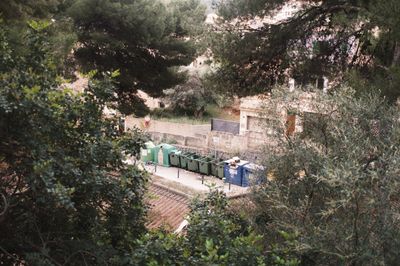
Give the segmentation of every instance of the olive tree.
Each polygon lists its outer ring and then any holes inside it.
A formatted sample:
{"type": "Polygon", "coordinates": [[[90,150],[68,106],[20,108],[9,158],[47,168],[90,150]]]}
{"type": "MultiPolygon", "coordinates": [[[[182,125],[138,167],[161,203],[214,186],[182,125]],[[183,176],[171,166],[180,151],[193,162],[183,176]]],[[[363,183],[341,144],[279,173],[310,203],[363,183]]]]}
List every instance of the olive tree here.
{"type": "Polygon", "coordinates": [[[178,85],[173,88],[165,90],[164,91],[166,101],[172,111],[179,114],[183,114],[196,117],[197,118],[201,118],[205,112],[205,109],[208,104],[214,101],[213,98],[213,94],[210,89],[206,87],[201,78],[196,74],[192,74],[184,84],[178,85]]]}
{"type": "MultiPolygon", "coordinates": [[[[257,206],[254,218],[258,229],[266,235],[266,241],[274,243],[281,230],[296,235],[298,241],[292,251],[298,255],[304,265],[396,265],[400,259],[398,251],[400,247],[400,216],[399,204],[400,182],[400,126],[399,107],[390,104],[377,94],[364,94],[357,98],[352,89],[342,88],[340,92],[329,94],[316,94],[313,101],[321,112],[303,133],[291,136],[279,135],[279,145],[267,151],[268,156],[264,163],[272,180],[267,181],[259,188],[255,190],[254,197],[257,206]]],[[[285,95],[273,93],[273,98],[278,100],[285,95]]]]}

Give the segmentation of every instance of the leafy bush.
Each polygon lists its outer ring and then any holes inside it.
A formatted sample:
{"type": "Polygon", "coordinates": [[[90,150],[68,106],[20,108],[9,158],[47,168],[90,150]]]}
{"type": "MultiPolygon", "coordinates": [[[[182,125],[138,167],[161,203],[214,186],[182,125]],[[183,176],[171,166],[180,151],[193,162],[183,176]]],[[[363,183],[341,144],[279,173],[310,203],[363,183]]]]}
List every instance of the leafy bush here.
{"type": "Polygon", "coordinates": [[[177,86],[171,89],[163,90],[170,108],[174,113],[179,114],[184,114],[189,116],[193,116],[197,118],[201,118],[205,111],[206,105],[213,101],[212,93],[203,84],[201,78],[193,74],[184,84],[177,86]]]}
{"type": "Polygon", "coordinates": [[[315,101],[324,115],[319,117],[320,123],[312,129],[318,132],[308,137],[293,136],[280,138],[280,151],[271,150],[266,153],[271,155],[265,162],[266,167],[272,172],[275,178],[256,191],[254,198],[257,206],[255,219],[258,230],[266,236],[265,241],[269,243],[279,243],[280,231],[298,235],[297,242],[288,253],[301,255],[303,265],[395,265],[400,259],[398,251],[400,247],[399,199],[400,187],[400,132],[399,107],[391,105],[377,94],[366,94],[356,97],[353,90],[342,88],[340,92],[329,95],[317,95],[315,101]]]}
{"type": "Polygon", "coordinates": [[[25,43],[28,53],[24,56],[17,56],[8,42],[6,31],[0,26],[0,199],[0,261],[6,265],[107,265],[131,248],[135,241],[144,231],[144,221],[145,207],[142,201],[147,175],[136,168],[123,163],[123,152],[137,153],[143,138],[139,130],[124,138],[136,138],[136,146],[129,145],[120,138],[124,135],[117,130],[118,119],[103,117],[103,110],[114,98],[113,90],[114,82],[108,78],[90,81],[88,88],[81,95],[62,88],[52,60],[47,51],[46,25],[42,23],[31,23],[30,33],[26,35],[25,43]]]}
{"type": "MultiPolygon", "coordinates": [[[[131,265],[251,265],[298,265],[298,261],[289,257],[287,252],[292,250],[282,245],[276,246],[274,251],[268,254],[264,254],[265,248],[262,240],[262,236],[257,234],[247,222],[239,216],[229,210],[227,198],[223,193],[213,190],[205,200],[198,200],[193,203],[189,219],[189,224],[186,231],[183,235],[179,236],[161,231],[151,232],[138,241],[138,247],[130,259],[131,265]]],[[[292,239],[287,239],[287,243],[292,243],[292,239]]]]}

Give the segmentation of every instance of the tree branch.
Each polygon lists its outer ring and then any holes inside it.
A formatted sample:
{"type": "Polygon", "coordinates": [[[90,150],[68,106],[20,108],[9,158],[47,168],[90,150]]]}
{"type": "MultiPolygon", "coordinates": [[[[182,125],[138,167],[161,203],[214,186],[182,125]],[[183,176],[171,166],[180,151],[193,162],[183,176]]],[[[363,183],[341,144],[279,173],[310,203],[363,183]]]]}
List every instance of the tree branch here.
{"type": "Polygon", "coordinates": [[[3,201],[4,206],[2,211],[0,213],[0,217],[4,215],[7,211],[9,207],[8,201],[7,200],[3,193],[1,193],[1,197],[3,201]]]}

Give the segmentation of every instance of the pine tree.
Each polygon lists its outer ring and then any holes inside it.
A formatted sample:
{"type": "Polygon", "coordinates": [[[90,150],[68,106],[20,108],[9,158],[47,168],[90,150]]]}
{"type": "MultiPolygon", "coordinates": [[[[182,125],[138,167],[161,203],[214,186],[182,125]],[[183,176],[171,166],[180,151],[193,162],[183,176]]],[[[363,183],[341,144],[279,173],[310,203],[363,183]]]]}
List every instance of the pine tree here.
{"type": "Polygon", "coordinates": [[[70,8],[68,12],[74,21],[79,43],[74,53],[85,71],[94,68],[103,71],[113,71],[118,69],[121,73],[118,79],[119,85],[116,92],[120,103],[120,110],[126,113],[133,113],[140,114],[144,107],[135,94],[138,88],[153,96],[161,96],[163,89],[169,88],[185,80],[184,74],[177,71],[179,66],[190,64],[196,55],[195,38],[187,40],[187,37],[193,37],[201,31],[201,27],[205,14],[205,7],[201,6],[197,0],[173,2],[166,4],[156,1],[138,0],[140,1],[78,0],[70,8]]]}
{"type": "Polygon", "coordinates": [[[264,0],[247,1],[243,0],[234,1],[227,0],[220,3],[219,12],[223,19],[218,25],[213,50],[221,67],[217,74],[214,78],[221,83],[229,81],[237,94],[255,93],[268,89],[274,84],[283,82],[288,75],[295,78],[300,84],[306,84],[320,77],[325,76],[339,83],[352,77],[351,81],[357,80],[352,85],[359,84],[360,80],[365,80],[371,87],[390,88],[383,93],[394,99],[400,94],[397,86],[398,82],[400,59],[400,33],[399,28],[400,22],[398,14],[400,2],[396,0],[337,0],[315,1],[298,1],[299,10],[292,16],[282,21],[275,23],[264,23],[261,27],[255,28],[250,27],[248,22],[254,20],[262,20],[270,16],[274,16],[274,10],[281,8],[291,1],[283,0],[268,1],[264,0]],[[234,18],[237,20],[235,26],[231,23],[234,18]]]}

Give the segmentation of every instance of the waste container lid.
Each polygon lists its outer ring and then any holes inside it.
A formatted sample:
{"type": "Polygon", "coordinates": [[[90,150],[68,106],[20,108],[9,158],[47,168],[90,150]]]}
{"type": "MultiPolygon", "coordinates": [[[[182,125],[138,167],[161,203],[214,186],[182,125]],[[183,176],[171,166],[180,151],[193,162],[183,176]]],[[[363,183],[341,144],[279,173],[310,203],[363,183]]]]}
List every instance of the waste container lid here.
{"type": "Polygon", "coordinates": [[[237,162],[232,158],[233,159],[226,160],[225,163],[227,163],[231,165],[233,164],[237,166],[241,166],[245,165],[249,163],[250,162],[242,160],[238,162],[237,162]]]}
{"type": "Polygon", "coordinates": [[[234,160],[236,162],[240,162],[240,158],[236,156],[231,159],[234,160]]]}
{"type": "Polygon", "coordinates": [[[145,142],[145,145],[146,149],[154,148],[155,146],[153,142],[151,141],[147,141],[149,142],[145,142]]]}
{"type": "Polygon", "coordinates": [[[257,171],[261,171],[266,169],[263,166],[252,163],[248,163],[250,164],[246,164],[244,167],[247,169],[257,171]]]}
{"type": "Polygon", "coordinates": [[[162,148],[165,150],[168,150],[166,149],[171,150],[176,149],[175,147],[169,144],[163,143],[160,144],[155,147],[162,148]]]}

